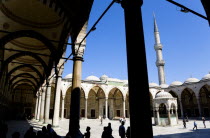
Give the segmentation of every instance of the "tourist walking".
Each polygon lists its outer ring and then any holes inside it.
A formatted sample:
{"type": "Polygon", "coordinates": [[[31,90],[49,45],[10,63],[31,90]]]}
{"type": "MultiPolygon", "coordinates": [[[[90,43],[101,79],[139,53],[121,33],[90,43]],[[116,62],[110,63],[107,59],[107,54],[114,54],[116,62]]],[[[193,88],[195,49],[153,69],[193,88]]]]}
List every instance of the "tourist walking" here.
{"type": "Polygon", "coordinates": [[[196,128],[197,131],[197,124],[195,120],[194,122],[194,125],[193,130],[196,128]]]}
{"type": "Polygon", "coordinates": [[[120,126],[119,127],[119,135],[121,138],[125,138],[125,130],[124,123],[126,122],[122,121],[120,126]]]}
{"type": "Polygon", "coordinates": [[[186,127],[186,121],[183,117],[183,125],[185,129],[186,127]]]}
{"type": "Polygon", "coordinates": [[[205,117],[202,117],[202,121],[203,121],[204,128],[206,128],[205,121],[205,117]]]}

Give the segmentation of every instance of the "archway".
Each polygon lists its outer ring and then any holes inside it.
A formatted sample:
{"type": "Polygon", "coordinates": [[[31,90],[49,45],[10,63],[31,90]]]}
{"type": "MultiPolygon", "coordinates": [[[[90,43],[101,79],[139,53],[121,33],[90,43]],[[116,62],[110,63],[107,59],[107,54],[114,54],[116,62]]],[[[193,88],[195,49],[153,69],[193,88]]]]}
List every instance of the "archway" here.
{"type": "Polygon", "coordinates": [[[197,101],[195,94],[191,89],[187,88],[183,90],[181,94],[181,99],[183,108],[184,116],[188,115],[186,116],[190,117],[198,117],[199,115],[199,111],[197,101]]]}
{"type": "Polygon", "coordinates": [[[208,117],[210,116],[210,86],[208,85],[204,85],[200,90],[199,92],[200,102],[202,112],[203,116],[208,117]]]}
{"type": "Polygon", "coordinates": [[[91,118],[99,118],[99,116],[104,116],[105,114],[105,94],[103,90],[99,86],[95,86],[89,91],[88,96],[88,104],[87,108],[88,112],[88,116],[86,117],[91,118]]]}
{"type": "Polygon", "coordinates": [[[178,107],[177,105],[178,110],[177,108],[178,116],[181,117],[181,110],[180,105],[180,101],[177,94],[173,91],[172,90],[168,92],[175,98],[177,98],[177,103],[178,107]]]}
{"type": "Polygon", "coordinates": [[[121,91],[117,88],[113,88],[109,93],[108,98],[108,118],[113,119],[117,119],[121,117],[123,117],[123,96],[121,91]]]}

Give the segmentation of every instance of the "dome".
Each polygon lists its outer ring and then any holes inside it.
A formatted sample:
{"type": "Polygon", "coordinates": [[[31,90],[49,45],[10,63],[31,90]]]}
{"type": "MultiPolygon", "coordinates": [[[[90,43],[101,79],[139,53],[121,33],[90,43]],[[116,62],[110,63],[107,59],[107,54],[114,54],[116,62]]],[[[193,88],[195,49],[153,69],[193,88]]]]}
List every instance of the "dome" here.
{"type": "Polygon", "coordinates": [[[149,87],[158,87],[159,85],[155,83],[149,83],[149,87]]]}
{"type": "Polygon", "coordinates": [[[171,83],[170,86],[178,86],[183,84],[183,83],[179,81],[175,81],[171,83]]]}
{"type": "Polygon", "coordinates": [[[98,77],[94,76],[89,76],[84,80],[89,81],[100,81],[100,79],[98,77]]]}
{"type": "Polygon", "coordinates": [[[69,74],[67,75],[63,78],[68,79],[72,78],[72,74],[69,74]]]}
{"type": "Polygon", "coordinates": [[[168,92],[162,91],[158,93],[155,97],[156,98],[173,98],[173,96],[168,92]]]}
{"type": "Polygon", "coordinates": [[[203,80],[210,79],[210,74],[206,74],[202,79],[203,80]]]}
{"type": "Polygon", "coordinates": [[[200,81],[196,78],[189,78],[183,83],[192,83],[200,81]]]}
{"type": "Polygon", "coordinates": [[[100,80],[107,80],[108,76],[106,75],[102,75],[100,78],[100,80]]]}
{"type": "Polygon", "coordinates": [[[168,88],[170,86],[167,84],[161,84],[160,87],[163,88],[168,88]]]}

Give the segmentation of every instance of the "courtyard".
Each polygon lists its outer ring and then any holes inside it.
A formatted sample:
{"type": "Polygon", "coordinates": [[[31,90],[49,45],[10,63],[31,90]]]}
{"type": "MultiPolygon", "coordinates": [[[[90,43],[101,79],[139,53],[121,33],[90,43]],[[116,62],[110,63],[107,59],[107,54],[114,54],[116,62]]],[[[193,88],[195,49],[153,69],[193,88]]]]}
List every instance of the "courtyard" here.
{"type": "MultiPolygon", "coordinates": [[[[154,138],[206,138],[210,136],[210,122],[208,119],[206,122],[206,127],[205,129],[203,123],[200,119],[196,121],[198,125],[198,130],[193,130],[193,121],[195,120],[189,120],[189,122],[187,122],[187,128],[183,128],[182,120],[179,120],[179,124],[175,126],[171,127],[167,126],[166,127],[154,126],[153,124],[153,132],[154,138]]],[[[120,138],[118,134],[118,129],[121,123],[117,120],[104,120],[102,125],[99,119],[87,119],[85,120],[81,120],[80,123],[80,129],[83,134],[85,133],[86,126],[90,126],[91,128],[90,133],[91,131],[91,138],[101,138],[101,135],[103,131],[103,127],[108,125],[109,121],[112,125],[113,133],[114,138],[120,138]]],[[[29,127],[33,126],[35,131],[41,130],[42,126],[46,126],[48,124],[42,124],[42,123],[35,120],[25,120],[27,121],[21,120],[13,120],[7,122],[8,126],[8,131],[7,138],[11,138],[12,133],[16,131],[20,132],[21,136],[21,138],[23,138],[24,134],[29,127]]],[[[69,119],[64,119],[60,121],[60,127],[58,128],[54,128],[58,135],[64,137],[68,131],[68,129],[69,119]]],[[[127,118],[125,125],[126,130],[129,125],[130,127],[130,122],[127,118]]],[[[141,127],[144,127],[143,123],[141,127]]]]}

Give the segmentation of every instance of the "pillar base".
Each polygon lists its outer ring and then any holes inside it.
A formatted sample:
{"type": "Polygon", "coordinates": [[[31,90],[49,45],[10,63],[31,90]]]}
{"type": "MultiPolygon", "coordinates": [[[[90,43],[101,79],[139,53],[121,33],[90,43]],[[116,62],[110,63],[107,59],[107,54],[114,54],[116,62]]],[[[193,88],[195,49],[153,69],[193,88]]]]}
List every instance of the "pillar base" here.
{"type": "Polygon", "coordinates": [[[80,130],[76,132],[77,133],[73,135],[75,136],[71,136],[69,132],[65,135],[67,136],[70,136],[74,138],[84,138],[82,132],[81,134],[80,130]]]}

